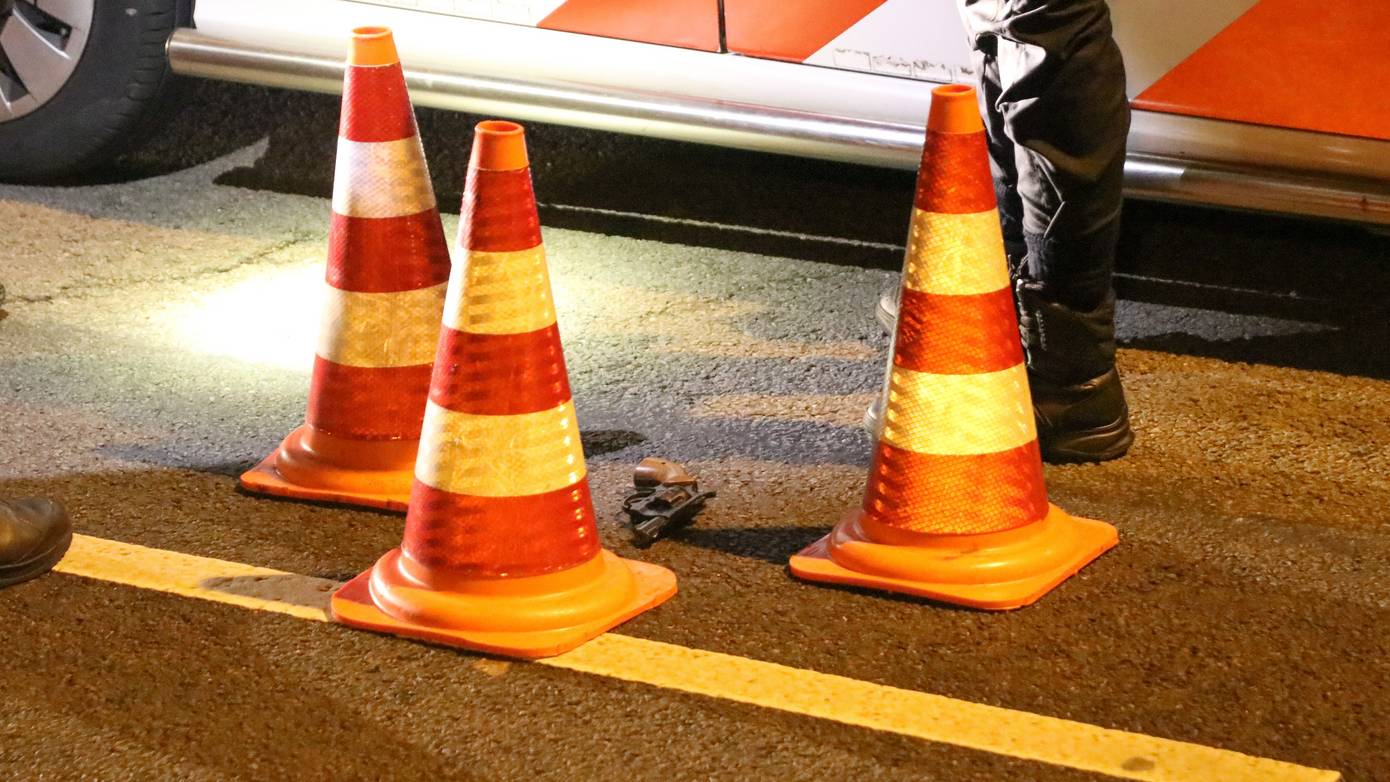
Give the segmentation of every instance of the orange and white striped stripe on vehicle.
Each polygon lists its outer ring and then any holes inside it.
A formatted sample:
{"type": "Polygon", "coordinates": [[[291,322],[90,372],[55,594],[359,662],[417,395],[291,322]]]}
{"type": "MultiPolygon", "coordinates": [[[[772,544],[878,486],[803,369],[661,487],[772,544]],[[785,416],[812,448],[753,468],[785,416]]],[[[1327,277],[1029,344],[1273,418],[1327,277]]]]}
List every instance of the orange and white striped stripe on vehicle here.
{"type": "MultiPolygon", "coordinates": [[[[1125,58],[1129,92],[1137,109],[1390,141],[1390,102],[1371,99],[1390,78],[1390,32],[1381,5],[1350,0],[1175,0],[1163,4],[1110,0],[1116,39],[1125,58]]],[[[974,77],[968,42],[954,0],[808,0],[794,4],[771,0],[725,0],[728,49],[740,54],[931,81],[967,81],[974,77]]]]}
{"type": "Polygon", "coordinates": [[[719,0],[368,0],[381,5],[396,6],[477,19],[715,52],[720,50],[719,0]]]}
{"type": "MultiPolygon", "coordinates": [[[[1385,140],[1390,140],[1390,102],[1380,98],[1390,77],[1390,30],[1385,3],[1350,0],[1240,0],[1249,8],[1166,72],[1155,76],[1134,99],[1134,107],[1146,110],[1385,140]]],[[[1126,58],[1140,44],[1121,39],[1126,58]]]]}
{"type": "Polygon", "coordinates": [[[777,0],[725,0],[726,39],[729,51],[746,55],[933,81],[968,81],[973,71],[969,47],[953,0],[810,0],[791,4],[777,0]]]}

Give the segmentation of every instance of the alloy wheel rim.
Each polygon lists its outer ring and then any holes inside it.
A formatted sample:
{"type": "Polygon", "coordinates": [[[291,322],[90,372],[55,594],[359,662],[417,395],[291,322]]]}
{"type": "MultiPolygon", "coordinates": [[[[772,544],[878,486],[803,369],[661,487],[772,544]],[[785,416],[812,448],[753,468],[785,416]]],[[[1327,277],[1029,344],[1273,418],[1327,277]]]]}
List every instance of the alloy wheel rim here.
{"type": "Polygon", "coordinates": [[[16,119],[33,111],[52,99],[72,75],[87,41],[94,13],[95,0],[0,0],[0,122],[16,119]]]}

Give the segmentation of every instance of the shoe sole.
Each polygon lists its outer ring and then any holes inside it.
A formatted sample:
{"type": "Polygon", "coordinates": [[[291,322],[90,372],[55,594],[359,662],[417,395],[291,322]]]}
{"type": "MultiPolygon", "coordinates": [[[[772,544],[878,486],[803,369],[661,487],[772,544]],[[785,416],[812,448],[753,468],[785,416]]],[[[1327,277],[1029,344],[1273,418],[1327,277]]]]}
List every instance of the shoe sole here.
{"type": "Polygon", "coordinates": [[[866,408],[863,420],[862,427],[870,440],[876,443],[880,434],[880,423],[882,402],[881,399],[872,403],[866,408]]]}
{"type": "Polygon", "coordinates": [[[898,306],[896,295],[890,292],[885,292],[880,296],[875,309],[875,318],[888,335],[893,335],[896,330],[897,312],[898,306]]]}
{"type": "Polygon", "coordinates": [[[1132,445],[1134,438],[1133,432],[1126,418],[1121,418],[1106,426],[1077,432],[1039,437],[1043,461],[1052,464],[1097,463],[1113,460],[1124,456],[1132,445]]]}
{"type": "Polygon", "coordinates": [[[36,578],[50,571],[64,557],[72,542],[72,532],[69,531],[51,547],[46,551],[35,557],[17,564],[0,567],[0,589],[36,578]]]}

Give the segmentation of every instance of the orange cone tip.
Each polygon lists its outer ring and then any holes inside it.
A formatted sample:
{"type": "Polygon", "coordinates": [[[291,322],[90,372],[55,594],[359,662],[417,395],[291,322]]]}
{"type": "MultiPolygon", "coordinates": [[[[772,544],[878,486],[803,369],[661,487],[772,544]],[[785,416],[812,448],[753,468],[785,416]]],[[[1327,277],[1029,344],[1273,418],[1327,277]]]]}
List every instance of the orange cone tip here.
{"type": "Polygon", "coordinates": [[[523,127],[517,123],[498,120],[490,120],[479,123],[476,127],[470,162],[470,166],[476,170],[493,171],[513,171],[527,168],[529,164],[523,127]]]}
{"type": "Polygon", "coordinates": [[[362,66],[382,66],[396,64],[399,60],[391,29],[384,27],[371,26],[354,28],[347,61],[349,65],[362,66]]]}
{"type": "Polygon", "coordinates": [[[932,99],[928,122],[928,131],[938,133],[971,133],[985,130],[978,107],[975,88],[966,85],[954,84],[938,87],[932,90],[932,99]]]}

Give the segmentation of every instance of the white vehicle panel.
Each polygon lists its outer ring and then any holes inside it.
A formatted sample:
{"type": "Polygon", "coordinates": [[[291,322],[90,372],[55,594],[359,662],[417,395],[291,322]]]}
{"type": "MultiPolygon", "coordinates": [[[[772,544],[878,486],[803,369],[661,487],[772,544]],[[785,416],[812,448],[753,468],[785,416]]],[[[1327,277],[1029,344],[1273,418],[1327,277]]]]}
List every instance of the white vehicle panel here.
{"type": "Polygon", "coordinates": [[[975,77],[966,32],[953,2],[924,3],[920,0],[888,0],[884,4],[842,33],[806,60],[806,64],[817,65],[946,83],[955,82],[973,82],[975,77]]]}
{"type": "Polygon", "coordinates": [[[852,113],[857,118],[924,125],[933,84],[822,68],[506,24],[338,0],[302,0],[288,4],[274,0],[199,0],[195,19],[199,32],[211,37],[254,42],[268,48],[336,58],[343,58],[351,28],[367,25],[391,26],[405,67],[475,74],[502,75],[522,81],[579,82],[585,85],[751,104],[836,116],[852,113]],[[846,96],[852,96],[852,110],[845,105],[846,96]]]}
{"type": "MultiPolygon", "coordinates": [[[[177,30],[168,49],[176,73],[327,92],[341,89],[343,56],[352,27],[381,24],[394,29],[413,99],[418,105],[742,148],[881,165],[916,167],[933,82],[875,73],[659,45],[465,18],[426,12],[344,0],[198,0],[194,30],[177,30]]],[[[1390,141],[1137,110],[1130,135],[1126,185],[1132,195],[1390,224],[1390,141]]],[[[1207,31],[1219,17],[1252,0],[1217,0],[1212,13],[1188,26],[1207,31]]],[[[900,27],[923,9],[893,2],[878,9],[900,27]]],[[[820,49],[828,54],[860,46],[858,39],[846,37],[820,49]]],[[[890,45],[870,34],[862,46],[890,45]]],[[[950,37],[944,17],[936,26],[945,41],[950,37]]],[[[1128,0],[1141,6],[1158,0],[1128,0]]]]}

